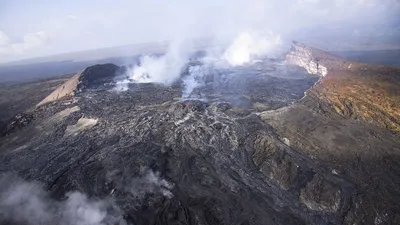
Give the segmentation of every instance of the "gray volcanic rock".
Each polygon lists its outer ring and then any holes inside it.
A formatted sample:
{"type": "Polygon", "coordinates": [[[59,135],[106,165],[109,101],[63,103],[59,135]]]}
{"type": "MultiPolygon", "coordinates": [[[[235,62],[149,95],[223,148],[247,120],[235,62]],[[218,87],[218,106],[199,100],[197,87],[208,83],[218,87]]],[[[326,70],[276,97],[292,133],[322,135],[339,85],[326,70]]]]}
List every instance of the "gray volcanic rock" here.
{"type": "Polygon", "coordinates": [[[300,195],[300,201],[307,205],[309,209],[317,211],[328,211],[335,212],[339,209],[341,192],[340,188],[331,183],[327,181],[323,178],[319,176],[314,176],[314,178],[307,184],[305,188],[301,190],[300,195]]]}
{"type": "Polygon", "coordinates": [[[88,67],[84,70],[81,73],[79,77],[77,87],[76,87],[78,92],[84,91],[85,89],[90,88],[95,88],[102,85],[113,82],[115,77],[121,75],[125,73],[125,69],[124,67],[120,67],[113,64],[104,64],[100,65],[96,65],[88,67]]]}
{"type": "MultiPolygon", "coordinates": [[[[100,65],[96,65],[85,68],[84,70],[76,74],[71,78],[55,90],[49,95],[36,105],[37,108],[43,105],[62,100],[64,104],[70,104],[77,100],[74,99],[77,93],[83,92],[87,89],[94,89],[109,85],[114,82],[115,78],[122,75],[126,72],[126,68],[117,66],[113,64],[104,64],[100,65]]],[[[35,115],[32,112],[28,111],[27,112],[21,113],[16,114],[13,118],[10,119],[2,126],[7,128],[1,128],[0,136],[9,134],[31,123],[35,119],[35,115]]]]}
{"type": "Polygon", "coordinates": [[[0,124],[1,129],[0,136],[8,134],[13,132],[26,126],[31,123],[34,119],[34,115],[32,113],[26,112],[28,113],[20,113],[16,114],[12,119],[11,117],[9,124],[0,124]]]}
{"type": "Polygon", "coordinates": [[[124,74],[126,69],[124,67],[120,67],[113,64],[103,64],[101,65],[96,65],[85,68],[83,71],[79,72],[66,82],[55,90],[47,97],[37,104],[37,107],[62,99],[74,97],[76,93],[81,92],[88,88],[94,88],[105,85],[114,81],[115,77],[124,74]]]}
{"type": "MultiPolygon", "coordinates": [[[[0,139],[0,173],[16,172],[22,179],[40,181],[53,201],[67,202],[72,199],[68,193],[78,191],[91,199],[101,199],[107,202],[109,207],[103,210],[104,218],[103,224],[313,224],[372,224],[379,221],[389,224],[399,222],[396,214],[398,195],[394,192],[399,186],[398,162],[390,161],[393,170],[384,175],[388,170],[347,157],[359,156],[367,159],[362,151],[366,144],[370,145],[369,154],[386,151],[397,155],[398,140],[384,131],[364,123],[347,120],[328,108],[322,106],[323,102],[303,94],[317,82],[318,77],[307,75],[305,69],[267,62],[252,65],[220,70],[212,68],[190,99],[183,99],[184,82],[180,80],[171,86],[133,83],[126,92],[114,92],[114,78],[122,69],[114,65],[96,66],[85,70],[86,75],[79,79],[74,97],[79,100],[66,102],[61,99],[39,106],[32,113],[36,119],[20,129],[0,139]],[[380,193],[373,193],[366,185],[373,185],[380,193]],[[374,132],[380,137],[372,141],[369,131],[374,132]],[[380,201],[373,205],[373,200],[380,201]]],[[[11,217],[0,217],[0,224],[31,224],[11,217]]],[[[60,221],[58,217],[52,217],[41,224],[54,224],[60,221]]],[[[181,77],[190,76],[184,72],[181,77]]],[[[54,213],[64,215],[63,211],[54,213]]]]}
{"type": "Polygon", "coordinates": [[[330,67],[337,66],[341,66],[345,64],[345,60],[341,59],[341,58],[330,54],[321,50],[311,47],[299,42],[294,41],[291,48],[286,56],[286,61],[292,64],[297,65],[306,69],[309,74],[317,75],[322,76],[326,76],[330,67]]]}
{"type": "MultiPolygon", "coordinates": [[[[400,156],[399,121],[400,103],[398,99],[400,89],[399,68],[364,64],[355,62],[350,62],[309,46],[297,43],[287,57],[298,56],[292,63],[301,66],[306,66],[310,59],[318,59],[320,64],[328,68],[327,76],[323,77],[307,92],[304,98],[294,105],[274,111],[264,112],[259,115],[263,121],[271,125],[282,139],[286,139],[290,146],[298,152],[311,158],[315,161],[328,166],[333,176],[342,177],[355,184],[356,190],[347,206],[348,210],[342,224],[400,224],[400,196],[398,191],[400,187],[400,180],[399,160],[400,156]]],[[[310,183],[301,190],[301,201],[311,209],[334,211],[344,203],[342,198],[337,208],[339,190],[343,192],[343,187],[339,188],[335,183],[318,178],[310,183]]]]}

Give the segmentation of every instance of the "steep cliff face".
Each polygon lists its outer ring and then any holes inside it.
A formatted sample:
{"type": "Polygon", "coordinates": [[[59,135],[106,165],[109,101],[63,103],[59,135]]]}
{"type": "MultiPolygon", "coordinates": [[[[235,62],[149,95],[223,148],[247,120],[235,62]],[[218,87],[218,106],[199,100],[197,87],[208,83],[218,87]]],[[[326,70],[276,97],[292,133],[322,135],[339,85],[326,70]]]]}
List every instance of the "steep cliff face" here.
{"type": "MultiPolygon", "coordinates": [[[[306,92],[306,96],[302,99],[289,107],[274,111],[266,111],[259,114],[262,120],[272,126],[279,136],[298,153],[305,155],[322,164],[329,165],[332,176],[345,179],[355,185],[355,190],[348,201],[338,201],[338,196],[343,195],[343,190],[349,190],[345,184],[338,188],[328,180],[321,180],[317,175],[300,190],[299,200],[310,209],[315,210],[334,211],[339,208],[344,209],[345,215],[340,224],[400,224],[400,195],[398,191],[400,186],[400,140],[398,135],[400,130],[400,68],[365,64],[356,62],[350,62],[320,50],[299,43],[295,43],[286,58],[287,62],[303,67],[310,73],[314,73],[311,61],[327,68],[326,76],[321,76],[319,82],[306,92]],[[325,197],[319,194],[325,192],[325,197]]],[[[296,171],[290,167],[285,171],[296,171]]],[[[280,186],[284,186],[285,182],[280,182],[280,186]]],[[[281,159],[283,165],[288,163],[281,159]]]]}
{"type": "Polygon", "coordinates": [[[306,93],[311,97],[314,97],[325,103],[345,118],[362,119],[368,122],[381,127],[386,128],[396,133],[400,133],[400,72],[400,68],[365,64],[357,62],[351,62],[318,49],[294,41],[292,48],[286,56],[286,62],[305,68],[309,74],[315,74],[323,77],[317,85],[306,93]]]}
{"type": "Polygon", "coordinates": [[[286,61],[292,64],[297,65],[306,69],[309,74],[317,75],[322,76],[326,76],[328,72],[327,65],[334,63],[337,59],[320,50],[313,48],[298,42],[294,41],[292,46],[289,52],[286,56],[286,61]]]}

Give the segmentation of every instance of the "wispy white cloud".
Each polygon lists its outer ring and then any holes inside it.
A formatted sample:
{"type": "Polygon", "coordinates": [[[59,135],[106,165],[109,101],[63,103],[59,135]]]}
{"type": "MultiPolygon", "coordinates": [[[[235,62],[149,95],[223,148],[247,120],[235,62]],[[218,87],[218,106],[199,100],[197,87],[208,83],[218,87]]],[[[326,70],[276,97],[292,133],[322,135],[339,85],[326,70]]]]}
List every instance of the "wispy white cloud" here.
{"type": "Polygon", "coordinates": [[[10,39],[4,32],[0,31],[0,60],[2,56],[3,57],[6,57],[15,55],[28,54],[32,51],[45,45],[48,43],[49,39],[47,35],[44,31],[40,31],[31,33],[28,33],[23,36],[23,40],[19,42],[14,42],[10,40],[10,39]]]}
{"type": "Polygon", "coordinates": [[[4,46],[8,45],[9,41],[9,37],[2,31],[0,29],[0,46],[4,46]]]}
{"type": "MultiPolygon", "coordinates": [[[[217,37],[234,36],[246,30],[252,29],[264,32],[271,30],[280,33],[287,33],[293,30],[325,23],[337,22],[346,23],[383,23],[398,19],[400,12],[400,2],[396,0],[357,0],[353,1],[343,0],[281,0],[271,1],[259,0],[185,1],[181,0],[162,2],[154,0],[140,1],[117,0],[112,2],[108,0],[98,0],[95,4],[70,0],[68,4],[52,3],[39,0],[28,6],[13,1],[0,12],[0,30],[9,35],[9,40],[0,35],[0,43],[15,43],[14,38],[24,39],[26,35],[40,31],[46,34],[47,40],[51,40],[47,49],[37,47],[21,53],[21,45],[17,45],[17,51],[14,49],[15,58],[44,55],[127,44],[172,39],[179,37],[217,37]]],[[[0,61],[5,60],[0,57],[0,61]]]]}
{"type": "Polygon", "coordinates": [[[76,17],[78,16],[72,15],[68,15],[69,20],[70,19],[74,19],[73,20],[78,18],[76,17]]]}

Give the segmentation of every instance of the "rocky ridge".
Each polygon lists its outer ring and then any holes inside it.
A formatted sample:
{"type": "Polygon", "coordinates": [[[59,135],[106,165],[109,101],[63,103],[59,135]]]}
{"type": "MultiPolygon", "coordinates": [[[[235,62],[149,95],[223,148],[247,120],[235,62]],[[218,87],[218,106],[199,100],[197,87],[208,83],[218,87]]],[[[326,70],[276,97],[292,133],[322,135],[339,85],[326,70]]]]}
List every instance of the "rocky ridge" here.
{"type": "MultiPolygon", "coordinates": [[[[398,160],[400,156],[400,143],[398,135],[399,122],[399,68],[367,64],[348,61],[311,47],[301,48],[305,44],[299,45],[295,43],[299,51],[295,53],[299,60],[290,62],[303,67],[310,58],[319,59],[319,63],[329,69],[327,75],[321,78],[311,89],[306,92],[306,96],[294,105],[274,111],[267,111],[260,114],[261,119],[272,126],[280,137],[285,140],[296,151],[330,167],[333,175],[343,177],[354,184],[356,189],[351,201],[350,208],[342,223],[347,224],[396,224],[400,221],[398,200],[400,196],[396,190],[400,189],[400,185],[397,181],[400,176],[398,160]]],[[[290,58],[293,53],[288,53],[290,58]]]]}
{"type": "Polygon", "coordinates": [[[49,95],[44,99],[36,105],[38,107],[51,102],[57,101],[64,98],[69,98],[74,97],[76,93],[84,91],[87,88],[100,85],[109,83],[113,81],[114,77],[120,74],[124,74],[124,68],[119,67],[113,64],[106,64],[102,65],[97,65],[89,67],[81,71],[76,74],[66,82],[55,90],[49,95]],[[95,80],[93,76],[96,76],[95,80]]]}
{"type": "Polygon", "coordinates": [[[361,119],[378,126],[389,129],[396,133],[400,133],[400,68],[385,66],[371,65],[355,62],[351,62],[323,51],[305,45],[294,41],[293,47],[286,57],[287,62],[303,67],[311,74],[317,74],[324,77],[312,89],[308,91],[308,95],[313,96],[331,107],[338,113],[346,118],[361,119]]]}

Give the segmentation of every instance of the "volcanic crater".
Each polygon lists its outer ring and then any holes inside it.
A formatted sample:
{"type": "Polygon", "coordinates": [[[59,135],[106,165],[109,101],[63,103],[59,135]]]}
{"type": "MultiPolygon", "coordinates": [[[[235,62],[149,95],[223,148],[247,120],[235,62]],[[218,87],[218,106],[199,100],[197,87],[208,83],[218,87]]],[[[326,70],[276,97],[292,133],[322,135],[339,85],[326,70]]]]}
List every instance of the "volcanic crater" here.
{"type": "MultiPolygon", "coordinates": [[[[371,114],[360,114],[362,107],[351,109],[351,115],[341,108],[357,105],[360,99],[354,96],[343,106],[336,102],[332,93],[342,99],[341,89],[331,84],[341,74],[352,74],[356,80],[360,64],[341,59],[300,43],[296,43],[286,57],[278,60],[264,59],[249,65],[231,68],[218,68],[189,61],[178,81],[169,86],[155,83],[128,83],[127,91],[117,91],[118,80],[125,76],[126,68],[110,64],[92,66],[75,75],[33,108],[10,120],[2,131],[0,150],[0,173],[16,172],[23,179],[40,181],[53,198],[62,200],[67,192],[79,191],[93,198],[111,198],[118,209],[113,211],[114,224],[338,224],[373,224],[377,217],[386,224],[400,223],[398,194],[400,170],[398,160],[400,142],[396,133],[396,125],[381,123],[371,114]],[[185,79],[193,75],[190,71],[193,66],[204,68],[202,74],[193,77],[197,84],[189,92],[185,79]]],[[[398,100],[393,100],[392,111],[378,114],[398,123],[398,100]]],[[[1,224],[16,224],[10,218],[0,219],[1,224]]],[[[399,84],[396,76],[394,86],[399,84]]],[[[399,71],[397,67],[388,70],[399,71]]],[[[49,224],[55,221],[44,221],[49,224]]]]}

